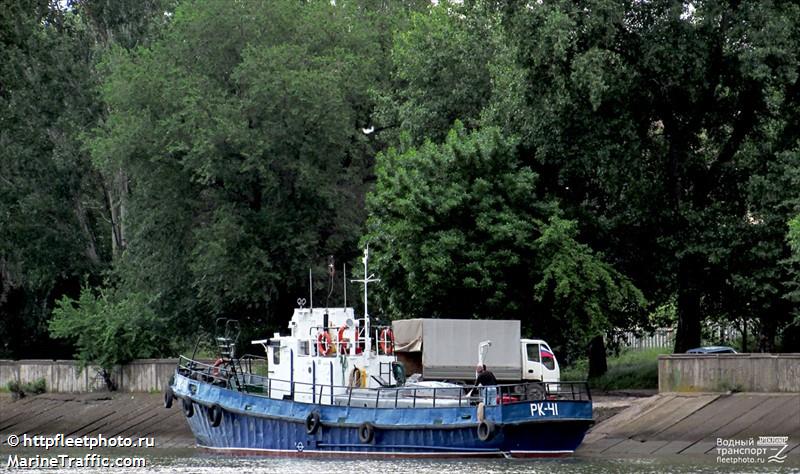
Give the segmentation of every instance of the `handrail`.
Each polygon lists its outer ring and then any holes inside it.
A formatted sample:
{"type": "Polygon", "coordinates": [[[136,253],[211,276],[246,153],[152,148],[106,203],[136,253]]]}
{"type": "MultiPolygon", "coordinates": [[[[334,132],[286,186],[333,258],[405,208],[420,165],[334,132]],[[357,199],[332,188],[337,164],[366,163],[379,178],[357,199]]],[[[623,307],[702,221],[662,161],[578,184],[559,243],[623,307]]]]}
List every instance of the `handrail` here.
{"type": "Polygon", "coordinates": [[[414,408],[423,403],[432,408],[460,407],[477,405],[481,401],[487,405],[505,405],[535,401],[591,401],[588,381],[503,384],[492,386],[423,387],[414,385],[408,386],[368,388],[357,388],[316,382],[304,382],[276,379],[248,372],[238,374],[240,381],[235,388],[231,383],[236,373],[225,365],[216,366],[179,356],[178,373],[199,381],[268,398],[282,398],[285,394],[295,399],[307,397],[312,403],[328,405],[342,405],[350,407],[357,403],[367,403],[379,408],[414,408]],[[330,392],[330,397],[323,395],[330,392]]]}

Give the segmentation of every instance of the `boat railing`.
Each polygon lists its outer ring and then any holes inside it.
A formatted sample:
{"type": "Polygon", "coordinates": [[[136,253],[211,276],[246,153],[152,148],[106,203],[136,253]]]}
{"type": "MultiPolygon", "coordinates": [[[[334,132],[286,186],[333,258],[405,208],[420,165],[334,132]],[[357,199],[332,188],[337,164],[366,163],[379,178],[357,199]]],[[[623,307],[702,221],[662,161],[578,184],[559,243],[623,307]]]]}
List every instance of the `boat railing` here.
{"type": "MultiPolygon", "coordinates": [[[[372,326],[373,332],[370,336],[365,333],[365,327],[363,323],[352,328],[355,332],[355,341],[350,341],[349,338],[340,339],[339,334],[344,327],[325,326],[319,325],[309,327],[307,335],[302,339],[307,346],[309,353],[323,357],[335,357],[344,353],[358,354],[362,352],[368,338],[373,342],[378,355],[390,355],[394,353],[394,339],[392,326],[388,325],[372,326]],[[332,346],[332,350],[320,351],[320,345],[324,347],[332,346]],[[322,341],[326,333],[330,338],[322,341]],[[351,353],[350,349],[351,346],[355,347],[351,353]]],[[[362,318],[356,321],[363,321],[362,318]]]]}
{"type": "Polygon", "coordinates": [[[179,360],[178,373],[194,380],[255,395],[276,399],[287,399],[316,404],[358,407],[401,408],[436,408],[474,406],[483,403],[488,406],[503,405],[536,401],[591,401],[591,394],[587,382],[570,382],[501,384],[494,386],[431,386],[417,384],[389,387],[366,388],[342,386],[329,383],[290,381],[274,379],[267,375],[266,368],[262,372],[250,370],[254,367],[266,367],[266,360],[258,356],[243,356],[238,364],[226,363],[218,365],[204,363],[181,356],[179,360]],[[236,366],[243,372],[236,374],[236,366]]]}

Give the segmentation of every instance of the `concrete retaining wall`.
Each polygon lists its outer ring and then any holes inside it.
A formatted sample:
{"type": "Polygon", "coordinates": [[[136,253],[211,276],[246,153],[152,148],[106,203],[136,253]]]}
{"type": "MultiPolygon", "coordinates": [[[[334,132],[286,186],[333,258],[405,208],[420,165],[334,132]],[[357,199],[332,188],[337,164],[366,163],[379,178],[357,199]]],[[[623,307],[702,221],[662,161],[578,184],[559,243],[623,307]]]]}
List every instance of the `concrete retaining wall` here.
{"type": "Polygon", "coordinates": [[[658,356],[659,392],[683,392],[687,391],[720,392],[734,391],[747,392],[800,392],[800,354],[715,354],[711,355],[677,354],[658,356]]]}
{"type": "MultiPolygon", "coordinates": [[[[88,392],[105,390],[105,385],[96,367],[90,367],[80,370],[79,365],[76,361],[66,360],[22,360],[18,361],[0,360],[0,387],[5,388],[9,382],[16,380],[21,383],[33,382],[40,378],[45,380],[48,392],[88,392]]],[[[120,391],[129,392],[139,392],[162,391],[176,368],[177,359],[140,359],[112,371],[111,376],[120,391]]]]}

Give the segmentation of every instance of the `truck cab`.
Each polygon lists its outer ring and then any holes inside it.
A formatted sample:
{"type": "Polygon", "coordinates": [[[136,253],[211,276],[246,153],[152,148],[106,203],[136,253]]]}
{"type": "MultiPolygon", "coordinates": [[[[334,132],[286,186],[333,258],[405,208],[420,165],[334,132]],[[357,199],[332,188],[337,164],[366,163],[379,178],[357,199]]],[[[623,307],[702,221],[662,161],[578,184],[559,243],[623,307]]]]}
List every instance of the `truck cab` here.
{"type": "Polygon", "coordinates": [[[538,339],[521,339],[522,378],[527,381],[556,382],[560,382],[560,370],[557,360],[553,351],[545,341],[538,339]]]}

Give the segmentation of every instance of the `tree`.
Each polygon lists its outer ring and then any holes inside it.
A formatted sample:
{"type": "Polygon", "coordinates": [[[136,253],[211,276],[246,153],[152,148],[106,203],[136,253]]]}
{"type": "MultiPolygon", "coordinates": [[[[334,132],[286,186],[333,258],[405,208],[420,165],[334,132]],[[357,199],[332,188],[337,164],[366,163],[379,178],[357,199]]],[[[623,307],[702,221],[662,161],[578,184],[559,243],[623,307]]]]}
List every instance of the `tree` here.
{"type": "Polygon", "coordinates": [[[88,157],[82,147],[80,135],[95,119],[98,109],[93,90],[90,55],[91,43],[84,24],[77,15],[48,2],[15,2],[5,5],[0,14],[0,162],[0,315],[0,356],[15,357],[59,356],[67,352],[61,344],[47,344],[47,322],[55,300],[63,293],[78,292],[81,277],[96,278],[106,265],[107,251],[98,208],[101,201],[88,157]]]}
{"type": "Polygon", "coordinates": [[[502,137],[496,128],[467,133],[459,123],[440,146],[429,141],[419,148],[393,149],[377,157],[375,190],[368,196],[368,232],[363,241],[375,249],[375,266],[383,281],[379,293],[381,307],[392,317],[448,317],[522,319],[524,328],[548,338],[567,357],[578,355],[591,336],[641,315],[642,295],[631,283],[586,246],[577,242],[575,223],[560,217],[561,212],[555,202],[537,198],[537,175],[520,162],[515,140],[502,137]]]}
{"type": "Polygon", "coordinates": [[[101,66],[104,78],[102,96],[109,109],[108,117],[93,133],[88,144],[95,162],[109,176],[118,169],[126,176],[125,244],[114,265],[114,295],[145,295],[135,300],[168,321],[176,334],[186,334],[185,328],[208,327],[219,316],[241,318],[246,333],[276,328],[305,284],[306,269],[311,265],[322,267],[327,255],[354,256],[364,216],[363,197],[371,166],[368,161],[377,144],[364,134],[374,106],[369,91],[384,79],[382,52],[374,47],[392,32],[376,30],[371,22],[391,22],[379,14],[389,12],[399,18],[405,15],[405,4],[381,7],[367,2],[278,2],[267,4],[259,2],[216,2],[179,5],[167,29],[153,42],[130,51],[118,47],[109,49],[101,66]]]}
{"type": "Polygon", "coordinates": [[[479,126],[481,111],[490,96],[491,85],[488,67],[495,48],[493,41],[496,17],[487,15],[477,6],[470,7],[444,1],[426,11],[413,14],[409,26],[395,36],[390,56],[393,64],[392,80],[382,92],[375,117],[381,129],[386,129],[382,137],[387,142],[397,142],[401,131],[409,136],[414,144],[420,145],[426,140],[440,141],[446,137],[454,121],[458,119],[469,129],[479,126]]]}
{"type": "Polygon", "coordinates": [[[568,216],[577,219],[594,248],[601,249],[658,304],[676,297],[678,317],[677,353],[700,344],[701,321],[714,314],[760,318],[767,332],[784,321],[789,310],[782,299],[784,275],[778,262],[787,254],[778,222],[786,222],[785,209],[768,211],[769,194],[759,194],[753,184],[775,171],[781,152],[794,145],[790,125],[796,106],[798,31],[796,5],[777,3],[708,1],[687,3],[667,1],[622,3],[599,1],[578,5],[571,2],[548,2],[526,8],[516,1],[500,12],[515,57],[504,87],[495,89],[493,99],[504,107],[489,106],[487,119],[522,137],[525,154],[537,162],[545,192],[559,198],[568,216]],[[498,113],[502,108],[531,111],[524,121],[498,113]]]}

